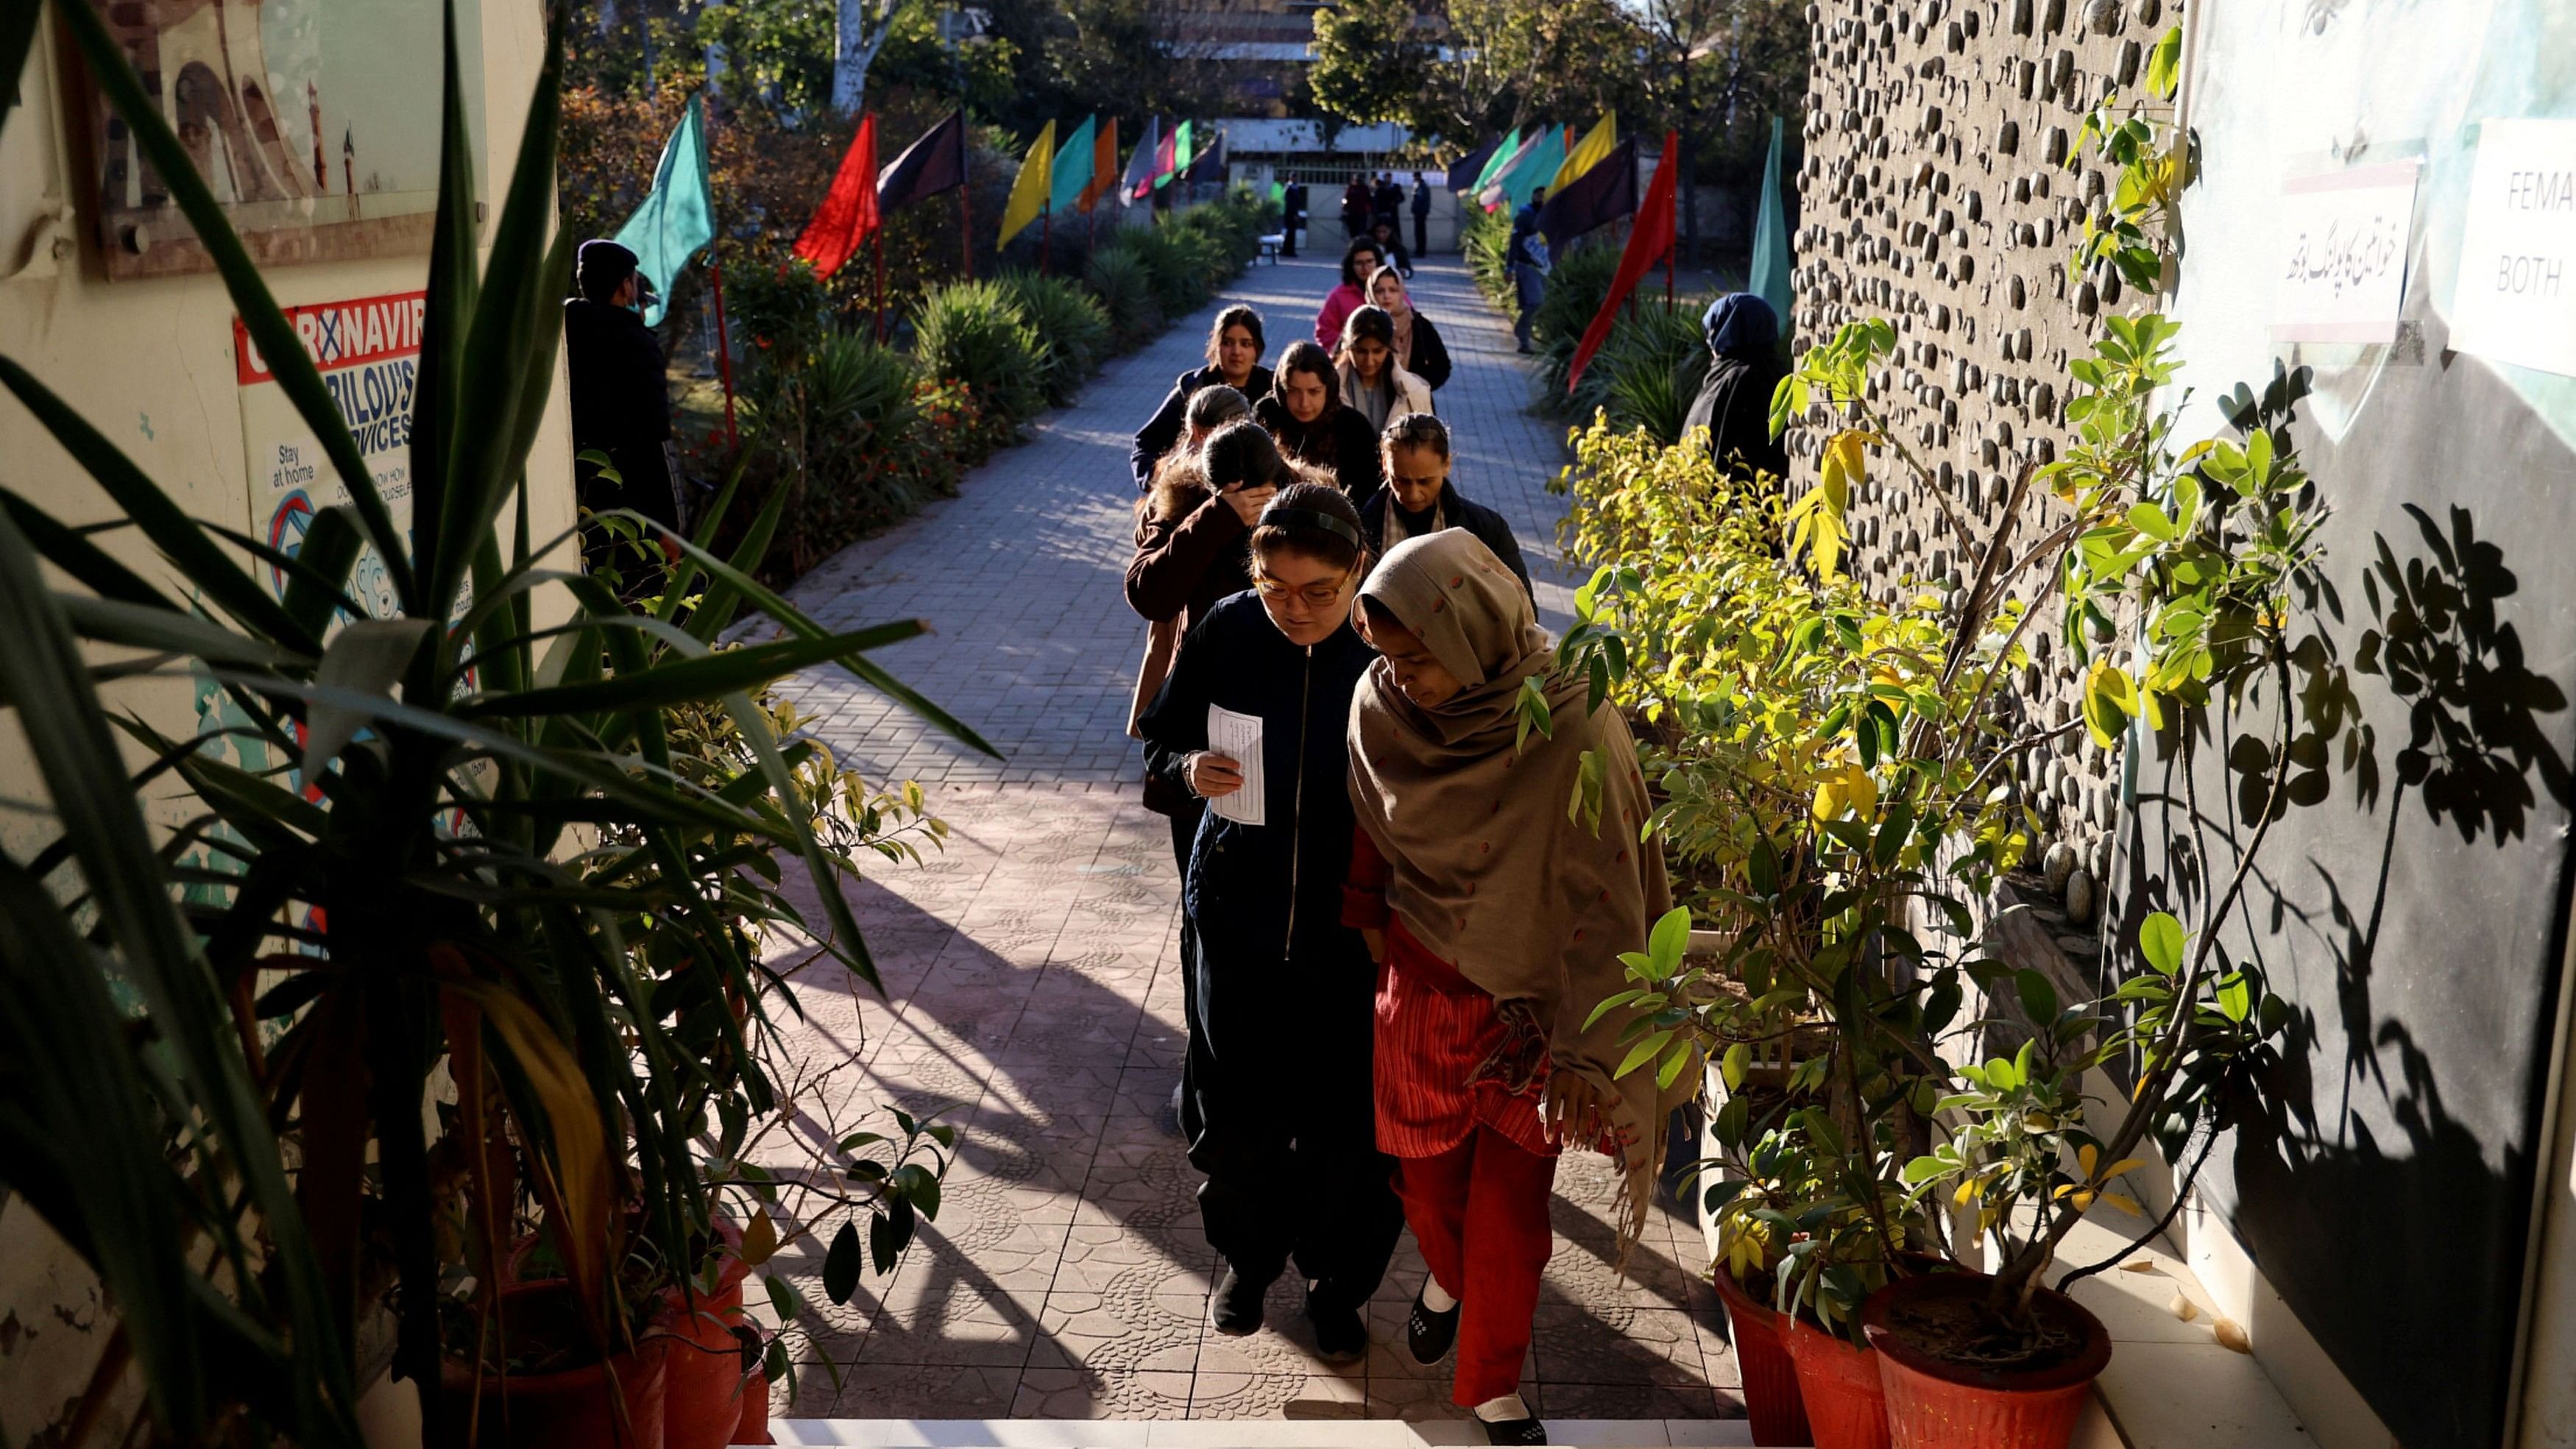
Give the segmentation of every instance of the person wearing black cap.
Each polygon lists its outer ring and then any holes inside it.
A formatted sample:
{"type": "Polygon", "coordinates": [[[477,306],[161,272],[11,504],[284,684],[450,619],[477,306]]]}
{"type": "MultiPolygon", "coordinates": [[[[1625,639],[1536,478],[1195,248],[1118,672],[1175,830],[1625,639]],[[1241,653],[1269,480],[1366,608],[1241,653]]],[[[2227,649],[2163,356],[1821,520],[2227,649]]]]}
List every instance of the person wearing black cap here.
{"type": "MultiPolygon", "coordinates": [[[[1376,1150],[1373,1087],[1375,969],[1360,934],[1340,921],[1354,834],[1345,732],[1353,694],[1373,656],[1351,626],[1352,596],[1367,568],[1358,513],[1337,487],[1303,479],[1280,489],[1248,534],[1250,589],[1221,601],[1193,624],[1167,680],[1139,722],[1150,772],[1180,781],[1208,803],[1194,839],[1182,902],[1198,946],[1198,1029],[1190,1041],[1183,1115],[1191,1162],[1206,1178],[1198,1198],[1208,1242],[1225,1261],[1209,1310],[1216,1331],[1239,1337],[1262,1328],[1266,1288],[1295,1261],[1320,1356],[1337,1363],[1363,1358],[1370,1342],[1363,1315],[1402,1232],[1402,1209],[1391,1188],[1392,1160],[1376,1150]],[[1258,722],[1257,756],[1237,759],[1212,738],[1212,723],[1228,713],[1258,722]]],[[[1241,424],[1211,440],[1210,451],[1270,452],[1267,439],[1241,424]]],[[[1284,477],[1274,454],[1255,472],[1284,477]]]]}
{"type": "MultiPolygon", "coordinates": [[[[668,449],[672,434],[663,353],[637,309],[655,300],[651,280],[639,272],[637,255],[614,240],[592,239],[578,247],[575,296],[563,303],[564,339],[579,503],[591,513],[628,508],[675,530],[683,524],[668,449]],[[578,454],[604,453],[618,477],[612,482],[594,463],[578,461],[578,454]]],[[[630,593],[650,592],[660,570],[641,570],[655,577],[639,579],[633,550],[621,556],[603,532],[585,533],[585,558],[595,565],[610,561],[628,580],[630,593]]],[[[677,546],[662,540],[663,556],[675,559],[677,546]]]]}

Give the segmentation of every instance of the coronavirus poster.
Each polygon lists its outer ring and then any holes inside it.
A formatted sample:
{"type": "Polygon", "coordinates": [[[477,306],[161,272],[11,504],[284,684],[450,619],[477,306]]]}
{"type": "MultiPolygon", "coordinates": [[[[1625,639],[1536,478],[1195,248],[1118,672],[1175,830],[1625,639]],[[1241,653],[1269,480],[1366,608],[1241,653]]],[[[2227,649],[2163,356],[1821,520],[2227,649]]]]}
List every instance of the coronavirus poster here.
{"type": "MultiPolygon", "coordinates": [[[[416,291],[287,308],[286,315],[316,365],[399,530],[408,531],[411,505],[410,432],[426,293],[416,291]]],[[[249,531],[282,553],[295,554],[316,511],[351,498],[314,435],[236,318],[234,338],[251,507],[249,531]]],[[[349,595],[373,616],[390,616],[397,605],[383,561],[371,546],[363,552],[349,580],[349,595]]],[[[282,597],[288,578],[283,570],[264,564],[265,579],[282,597]]]]}

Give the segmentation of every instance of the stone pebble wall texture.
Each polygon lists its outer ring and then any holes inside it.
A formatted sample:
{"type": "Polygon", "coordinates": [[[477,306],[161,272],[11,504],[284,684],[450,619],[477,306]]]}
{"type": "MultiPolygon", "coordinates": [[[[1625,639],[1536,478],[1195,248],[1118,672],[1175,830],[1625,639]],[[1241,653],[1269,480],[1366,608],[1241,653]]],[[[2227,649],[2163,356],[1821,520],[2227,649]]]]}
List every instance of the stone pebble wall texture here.
{"type": "MultiPolygon", "coordinates": [[[[1901,442],[1968,519],[1991,529],[2022,465],[2052,461],[2063,438],[2068,359],[2089,353],[2101,315],[2123,311],[2122,281],[2107,268],[2072,279],[2065,264],[2088,213],[2102,210],[2114,176],[2089,155],[2070,166],[2065,157],[2085,115],[2110,91],[2133,94],[2154,41],[2180,19],[2180,7],[2157,0],[1835,0],[1810,6],[1813,52],[1805,127],[1794,325],[1800,339],[1824,339],[1845,323],[1883,316],[1899,333],[1899,357],[1872,397],[1901,442]]],[[[2079,731],[2028,752],[2015,773],[2048,829],[2048,879],[2081,925],[2107,874],[2118,804],[2112,764],[2079,731]]],[[[1929,587],[1959,594],[1969,563],[1943,509],[1890,457],[1852,499],[1854,569],[1883,598],[1929,587]]],[[[2025,680],[2026,724],[2056,727],[2078,717],[2078,681],[2053,608],[2024,634],[2034,661],[2025,680]]],[[[2024,538],[2057,521],[2045,513],[2024,520],[2024,538]]],[[[1802,439],[1811,470],[1817,438],[1802,439]]]]}

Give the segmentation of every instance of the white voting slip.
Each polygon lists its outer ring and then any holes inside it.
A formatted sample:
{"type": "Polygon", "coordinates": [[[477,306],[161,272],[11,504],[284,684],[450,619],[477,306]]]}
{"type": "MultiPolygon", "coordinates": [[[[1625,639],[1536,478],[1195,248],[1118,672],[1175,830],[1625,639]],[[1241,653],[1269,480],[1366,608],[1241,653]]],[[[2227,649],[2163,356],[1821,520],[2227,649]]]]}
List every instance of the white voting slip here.
{"type": "Polygon", "coordinates": [[[1263,721],[1258,717],[1239,713],[1211,703],[1207,723],[1208,750],[1230,758],[1238,762],[1243,783],[1238,791],[1209,800],[1209,808],[1220,817],[1251,826],[1265,825],[1265,796],[1262,760],[1263,721]]]}

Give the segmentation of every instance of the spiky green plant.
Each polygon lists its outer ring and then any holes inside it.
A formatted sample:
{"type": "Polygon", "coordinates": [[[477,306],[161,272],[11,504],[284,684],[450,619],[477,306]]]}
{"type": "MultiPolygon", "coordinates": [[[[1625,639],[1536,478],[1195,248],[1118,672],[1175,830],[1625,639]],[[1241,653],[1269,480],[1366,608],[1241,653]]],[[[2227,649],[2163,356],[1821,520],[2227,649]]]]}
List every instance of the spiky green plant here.
{"type": "MultiPolygon", "coordinates": [[[[770,1091],[738,1040],[716,1060],[672,1031],[686,995],[640,968],[627,932],[647,920],[723,1001],[754,1002],[760,968],[737,929],[742,871],[775,852],[800,859],[821,888],[813,934],[870,981],[874,974],[797,780],[814,747],[780,739],[753,694],[785,671],[834,664],[979,747],[981,740],[868,662],[864,651],[919,632],[911,620],[835,635],[748,575],[778,518],[774,502],[730,561],[686,538],[664,602],[639,614],[576,564],[573,538],[535,534],[528,462],[552,384],[570,239],[551,236],[563,11],[556,8],[515,166],[500,192],[483,265],[452,12],[446,30],[442,161],[413,424],[409,529],[397,522],[316,370],[213,196],[90,3],[55,0],[56,21],[203,242],[246,328],[354,500],[321,510],[291,557],[195,517],[31,371],[0,357],[0,384],[37,418],[163,566],[148,576],[12,489],[0,492],[0,695],[30,751],[58,836],[33,854],[0,861],[0,1188],[23,1195],[107,1286],[159,1440],[355,1445],[353,1345],[362,1319],[389,1304],[396,1316],[395,1374],[437,1384],[447,1286],[471,1272],[484,1324],[518,1174],[558,1230],[595,1331],[613,1331],[625,1203],[673,1272],[706,1228],[707,1196],[691,1143],[711,1097],[766,1103],[770,1091]],[[100,687],[141,674],[196,676],[222,700],[218,721],[185,738],[111,711],[100,687]],[[726,711],[758,767],[715,787],[676,767],[663,711],[687,704],[726,711]],[[364,547],[381,556],[398,603],[390,617],[367,617],[347,586],[364,547]],[[157,836],[137,802],[176,780],[198,813],[157,836]],[[748,608],[763,610],[783,638],[718,650],[717,634],[748,608]],[[453,1094],[429,1124],[422,1105],[445,1078],[453,1094]]],[[[0,8],[0,74],[21,74],[36,26],[33,0],[0,8]]],[[[786,892],[764,885],[759,912],[782,926],[805,926],[786,892]]],[[[453,1406],[426,1393],[430,1442],[456,1442],[453,1406]]]]}

